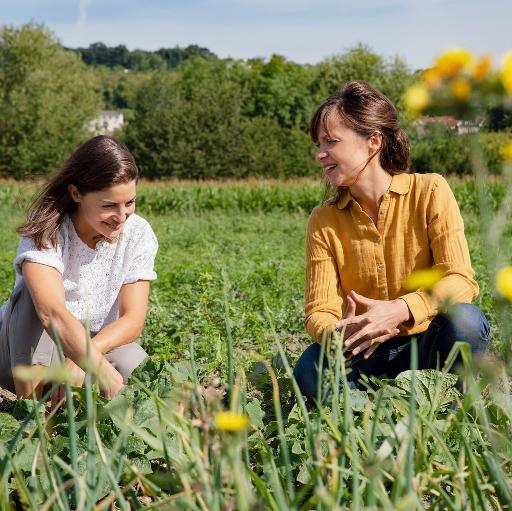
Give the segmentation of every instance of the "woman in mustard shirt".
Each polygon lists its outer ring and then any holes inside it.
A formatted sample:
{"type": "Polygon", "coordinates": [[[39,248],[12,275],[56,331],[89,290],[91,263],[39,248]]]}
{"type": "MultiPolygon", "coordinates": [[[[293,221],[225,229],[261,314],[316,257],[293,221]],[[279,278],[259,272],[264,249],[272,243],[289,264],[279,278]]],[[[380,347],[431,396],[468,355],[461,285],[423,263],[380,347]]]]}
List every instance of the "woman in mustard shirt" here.
{"type": "Polygon", "coordinates": [[[393,377],[410,367],[410,339],[416,335],[418,346],[418,369],[441,367],[455,341],[468,342],[474,354],[486,351],[489,337],[489,325],[479,308],[470,304],[479,291],[471,264],[460,211],[447,182],[440,174],[408,174],[409,144],[405,132],[399,127],[396,109],[387,97],[364,82],[353,81],[327,99],[316,111],[311,121],[310,132],[318,147],[316,156],[330,185],[338,190],[336,196],[313,209],[308,223],[306,249],[305,327],[315,342],[306,349],[295,366],[294,374],[302,392],[310,401],[316,398],[320,345],[323,336],[331,337],[334,330],[344,331],[344,346],[352,361],[348,378],[351,385],[356,387],[361,374],[393,377]],[[429,294],[423,291],[409,292],[403,287],[407,277],[417,269],[439,269],[444,275],[429,294]],[[438,306],[448,300],[456,304],[450,316],[439,313],[438,306]]]}

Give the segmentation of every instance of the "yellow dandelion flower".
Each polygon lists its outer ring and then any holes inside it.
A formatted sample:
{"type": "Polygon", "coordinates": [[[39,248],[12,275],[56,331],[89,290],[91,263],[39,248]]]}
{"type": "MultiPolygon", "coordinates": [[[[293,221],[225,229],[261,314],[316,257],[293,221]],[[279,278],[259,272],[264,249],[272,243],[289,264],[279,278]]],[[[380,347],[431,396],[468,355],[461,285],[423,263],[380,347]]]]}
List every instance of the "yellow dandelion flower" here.
{"type": "Polygon", "coordinates": [[[467,79],[463,78],[455,78],[451,84],[451,91],[453,95],[457,100],[462,101],[467,101],[471,93],[471,84],[467,79]]]}
{"type": "Polygon", "coordinates": [[[438,281],[444,276],[444,272],[442,270],[435,268],[431,268],[429,269],[417,270],[412,273],[406,280],[404,284],[404,288],[410,291],[414,291],[420,288],[427,291],[431,290],[438,281]]]}
{"type": "Polygon", "coordinates": [[[458,74],[464,69],[470,68],[473,64],[475,59],[471,52],[460,48],[455,48],[448,50],[439,56],[436,61],[436,68],[443,77],[452,77],[458,74]]]}
{"type": "Polygon", "coordinates": [[[432,67],[434,68],[429,68],[425,70],[422,74],[422,80],[429,86],[433,88],[437,88],[442,82],[442,77],[436,67],[432,67]]]}
{"type": "Polygon", "coordinates": [[[237,432],[245,429],[249,426],[249,421],[246,415],[233,413],[234,412],[220,412],[215,415],[215,423],[217,428],[224,431],[233,432],[237,432]]]}
{"type": "Polygon", "coordinates": [[[502,61],[502,66],[500,74],[500,77],[504,88],[508,94],[512,94],[512,50],[507,52],[504,57],[502,61]]]}
{"type": "Polygon", "coordinates": [[[512,302],[512,266],[507,266],[502,268],[497,272],[496,277],[496,287],[499,292],[506,298],[512,302]]]}
{"type": "Polygon", "coordinates": [[[406,107],[410,114],[415,115],[419,114],[424,109],[429,106],[430,102],[430,92],[428,88],[425,84],[417,83],[409,87],[404,96],[404,102],[406,107]]]}
{"type": "Polygon", "coordinates": [[[491,72],[492,68],[492,58],[490,54],[485,54],[475,63],[471,70],[471,76],[477,81],[481,81],[491,72]]]}
{"type": "Polygon", "coordinates": [[[511,161],[512,161],[512,140],[510,140],[503,146],[501,150],[501,154],[504,160],[511,161]]]}

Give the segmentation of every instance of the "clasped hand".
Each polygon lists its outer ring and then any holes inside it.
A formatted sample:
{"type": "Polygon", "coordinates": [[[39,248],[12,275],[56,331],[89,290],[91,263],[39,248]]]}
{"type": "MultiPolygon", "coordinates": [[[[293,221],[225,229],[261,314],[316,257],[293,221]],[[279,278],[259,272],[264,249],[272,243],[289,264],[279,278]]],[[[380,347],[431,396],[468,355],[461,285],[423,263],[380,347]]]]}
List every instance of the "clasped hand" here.
{"type": "Polygon", "coordinates": [[[347,296],[347,307],[342,319],[336,325],[336,330],[343,333],[345,351],[349,352],[349,357],[365,351],[364,358],[369,358],[381,344],[399,333],[398,326],[403,322],[409,320],[410,312],[405,301],[401,299],[393,300],[377,300],[366,298],[352,290],[347,296]],[[366,310],[363,314],[356,315],[355,313],[357,304],[366,310]]]}

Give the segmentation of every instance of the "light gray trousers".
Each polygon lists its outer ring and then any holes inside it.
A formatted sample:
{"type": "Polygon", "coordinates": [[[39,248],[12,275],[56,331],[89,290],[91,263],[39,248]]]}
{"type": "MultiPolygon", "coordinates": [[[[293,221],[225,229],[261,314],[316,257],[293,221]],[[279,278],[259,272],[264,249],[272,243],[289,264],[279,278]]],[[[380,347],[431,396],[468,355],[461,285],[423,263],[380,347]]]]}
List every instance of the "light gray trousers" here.
{"type": "MultiPolygon", "coordinates": [[[[48,366],[60,363],[57,347],[54,342],[44,329],[36,313],[31,296],[25,284],[22,280],[15,288],[10,297],[8,305],[0,325],[0,387],[15,392],[12,370],[16,365],[24,365],[37,364],[48,366]]],[[[145,360],[147,354],[141,346],[134,341],[106,353],[105,357],[121,374],[125,384],[133,370],[145,360]]]]}

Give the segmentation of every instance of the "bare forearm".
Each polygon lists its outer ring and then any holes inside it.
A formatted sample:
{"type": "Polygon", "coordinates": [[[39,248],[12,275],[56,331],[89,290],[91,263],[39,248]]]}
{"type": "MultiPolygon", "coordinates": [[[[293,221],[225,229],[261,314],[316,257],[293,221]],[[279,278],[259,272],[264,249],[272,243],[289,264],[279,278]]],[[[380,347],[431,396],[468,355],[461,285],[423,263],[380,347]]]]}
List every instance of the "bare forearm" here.
{"type": "Polygon", "coordinates": [[[141,335],[143,325],[135,324],[130,317],[124,316],[104,327],[93,339],[93,344],[100,352],[104,354],[118,347],[134,341],[141,335]]]}
{"type": "MultiPolygon", "coordinates": [[[[56,335],[61,343],[64,355],[81,367],[84,367],[84,361],[87,357],[87,348],[85,330],[81,323],[65,308],[62,308],[44,312],[41,318],[42,323],[45,329],[56,343],[56,335]]],[[[91,356],[93,364],[99,364],[103,359],[102,353],[91,344],[91,356]]]]}

